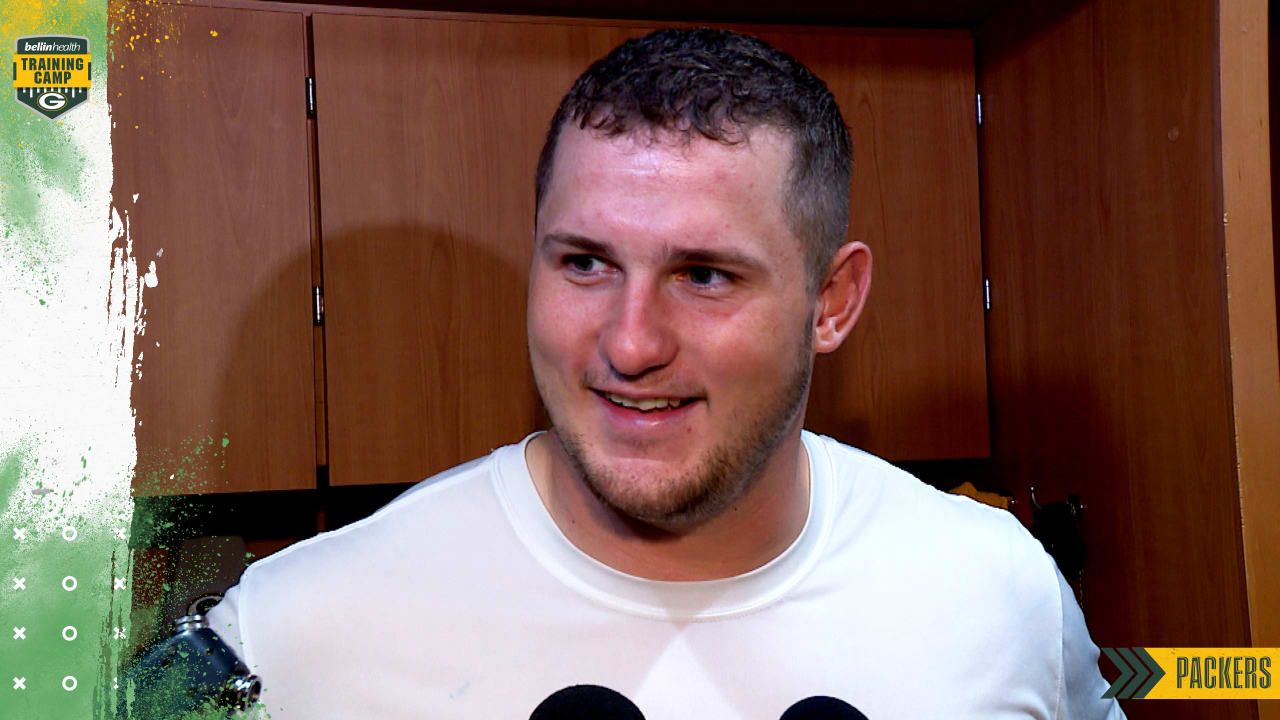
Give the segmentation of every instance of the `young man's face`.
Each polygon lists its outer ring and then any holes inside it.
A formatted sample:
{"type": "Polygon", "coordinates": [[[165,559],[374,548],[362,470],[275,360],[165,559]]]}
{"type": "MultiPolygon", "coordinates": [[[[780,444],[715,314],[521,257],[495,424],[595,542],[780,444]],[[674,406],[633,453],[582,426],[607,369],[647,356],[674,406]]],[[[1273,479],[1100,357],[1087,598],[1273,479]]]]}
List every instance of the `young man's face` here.
{"type": "Polygon", "coordinates": [[[695,524],[724,510],[750,483],[781,442],[801,425],[812,365],[812,299],[806,292],[803,248],[786,225],[780,198],[791,150],[783,134],[766,128],[753,131],[748,141],[731,147],[699,136],[691,140],[659,134],[609,138],[568,125],[561,132],[552,175],[539,212],[530,277],[528,326],[532,369],[556,434],[574,466],[599,497],[624,514],[664,527],[695,524]]]}

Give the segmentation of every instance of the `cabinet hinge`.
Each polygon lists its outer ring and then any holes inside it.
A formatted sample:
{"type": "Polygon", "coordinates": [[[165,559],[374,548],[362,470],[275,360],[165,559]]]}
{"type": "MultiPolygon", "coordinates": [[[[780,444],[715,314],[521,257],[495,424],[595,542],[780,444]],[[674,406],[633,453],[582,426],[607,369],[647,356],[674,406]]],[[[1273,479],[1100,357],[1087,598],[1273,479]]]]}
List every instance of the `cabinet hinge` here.
{"type": "Polygon", "coordinates": [[[976,96],[976,107],[977,125],[980,127],[983,123],[983,111],[982,96],[979,92],[976,96]]]}
{"type": "Polygon", "coordinates": [[[306,105],[308,118],[315,118],[316,114],[315,83],[313,77],[306,77],[306,105]]]}
{"type": "Polygon", "coordinates": [[[313,287],[313,324],[316,326],[324,326],[324,304],[323,291],[321,287],[313,287]]]}
{"type": "Polygon", "coordinates": [[[984,308],[987,312],[991,310],[991,304],[990,281],[984,278],[983,287],[984,285],[984,308]]]}

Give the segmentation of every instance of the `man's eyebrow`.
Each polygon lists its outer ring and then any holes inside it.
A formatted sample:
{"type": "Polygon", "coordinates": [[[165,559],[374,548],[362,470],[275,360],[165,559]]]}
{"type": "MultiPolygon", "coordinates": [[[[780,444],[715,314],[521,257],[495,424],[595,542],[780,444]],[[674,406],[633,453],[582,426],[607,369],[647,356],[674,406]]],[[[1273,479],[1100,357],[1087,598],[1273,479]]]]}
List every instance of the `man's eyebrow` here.
{"type": "MultiPolygon", "coordinates": [[[[765,264],[756,258],[733,249],[719,249],[668,247],[664,249],[664,261],[671,265],[701,265],[720,266],[739,269],[750,272],[763,273],[766,268],[765,264]]],[[[570,233],[549,233],[541,239],[542,247],[563,246],[587,254],[611,257],[613,248],[609,244],[587,237],[570,233]]]]}
{"type": "Polygon", "coordinates": [[[667,261],[672,264],[679,265],[700,265],[723,266],[738,268],[749,271],[762,272],[766,269],[764,264],[754,257],[738,251],[729,249],[679,248],[668,248],[666,255],[667,261]]]}
{"type": "Polygon", "coordinates": [[[583,236],[567,233],[550,233],[542,238],[542,246],[555,245],[567,246],[587,254],[604,255],[609,255],[611,250],[610,246],[602,242],[583,236]]]}

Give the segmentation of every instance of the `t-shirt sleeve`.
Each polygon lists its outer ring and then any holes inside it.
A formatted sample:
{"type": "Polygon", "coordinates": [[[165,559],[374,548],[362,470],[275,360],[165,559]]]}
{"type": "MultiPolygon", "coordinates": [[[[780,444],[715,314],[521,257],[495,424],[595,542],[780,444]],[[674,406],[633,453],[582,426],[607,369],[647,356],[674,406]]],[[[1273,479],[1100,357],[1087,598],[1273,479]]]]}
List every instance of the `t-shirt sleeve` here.
{"type": "Polygon", "coordinates": [[[1098,666],[1099,648],[1092,642],[1086,626],[1084,617],[1071,588],[1054,564],[1054,569],[1061,597],[1062,619],[1062,648],[1063,678],[1062,699],[1058,716],[1060,720],[1122,720],[1126,717],[1115,698],[1102,699],[1102,695],[1109,687],[1098,666]]]}

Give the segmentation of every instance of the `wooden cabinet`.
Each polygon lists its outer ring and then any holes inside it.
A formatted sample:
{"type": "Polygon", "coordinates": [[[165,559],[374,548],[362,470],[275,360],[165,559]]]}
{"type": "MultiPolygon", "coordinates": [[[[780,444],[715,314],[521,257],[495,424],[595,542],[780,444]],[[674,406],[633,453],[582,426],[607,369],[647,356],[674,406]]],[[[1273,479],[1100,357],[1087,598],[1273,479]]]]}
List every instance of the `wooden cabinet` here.
{"type": "Polygon", "coordinates": [[[538,151],[558,101],[583,67],[637,30],[585,26],[376,17],[318,13],[313,18],[317,91],[323,102],[317,118],[325,291],[330,480],[334,485],[413,481],[519,439],[539,425],[540,406],[527,358],[524,309],[533,217],[533,180],[538,151]]]}
{"type": "MultiPolygon", "coordinates": [[[[985,101],[982,151],[984,247],[994,298],[987,331],[993,417],[993,473],[1012,489],[1034,484],[1051,499],[1079,492],[1088,505],[1082,527],[1090,550],[1084,608],[1099,646],[1274,647],[1280,643],[1280,568],[1273,559],[1280,536],[1280,390],[1266,144],[1266,4],[1234,1],[1092,0],[1066,10],[1027,2],[986,22],[978,35],[980,88],[985,101]]],[[[1130,718],[1280,718],[1277,703],[1136,701],[1125,705],[1130,718]]]]}
{"type": "Polygon", "coordinates": [[[301,14],[130,2],[123,6],[121,31],[136,35],[130,43],[116,42],[110,74],[114,173],[113,204],[124,220],[125,236],[118,244],[138,266],[143,310],[132,391],[138,449],[136,492],[146,495],[254,489],[273,490],[314,487],[316,458],[312,336],[307,118],[302,101],[306,34],[301,14]]]}
{"type": "Polygon", "coordinates": [[[839,351],[817,358],[806,426],[894,461],[986,457],[989,450],[973,39],[965,33],[760,32],[762,38],[800,59],[827,83],[840,104],[853,141],[854,163],[850,202],[850,238],[868,243],[874,256],[871,293],[861,319],[839,351]]]}
{"type": "MultiPolygon", "coordinates": [[[[134,138],[117,126],[117,154],[131,170],[118,179],[119,198],[137,186],[155,203],[132,208],[136,248],[171,245],[158,270],[179,280],[143,295],[157,338],[185,354],[144,358],[134,403],[144,428],[164,428],[164,433],[139,432],[140,453],[180,446],[185,436],[229,438],[225,459],[199,468],[196,492],[304,487],[320,456],[332,485],[415,481],[517,439],[544,423],[527,360],[524,305],[533,213],[532,183],[536,159],[555,105],[580,71],[621,41],[651,29],[634,23],[315,13],[310,17],[316,116],[308,122],[302,100],[307,61],[301,13],[162,5],[183,23],[181,45],[125,54],[129,62],[178,72],[170,83],[125,80],[122,117],[173,106],[200,117],[197,123],[145,121],[150,131],[134,138]],[[323,290],[324,328],[311,363],[310,275],[323,290]],[[185,185],[156,179],[185,173],[186,182],[238,195],[218,204],[185,185]],[[260,26],[289,40],[247,42],[247,28],[260,26]],[[184,145],[182,166],[153,148],[184,145]],[[241,109],[243,95],[271,92],[256,108],[241,109]],[[321,446],[303,453],[319,421],[321,446]],[[228,70],[215,80],[209,68],[225,60],[228,70]],[[310,389],[317,366],[322,368],[318,397],[310,389]],[[319,226],[313,249],[309,218],[319,226]],[[215,308],[197,318],[191,306],[215,308]],[[226,135],[246,138],[229,149],[226,135]]],[[[814,382],[810,427],[893,459],[984,456],[987,442],[972,40],[966,34],[755,29],[826,78],[850,121],[855,153],[851,236],[872,245],[877,272],[865,318],[840,353],[821,359],[814,382]]],[[[176,485],[140,486],[141,491],[181,492],[176,485]]]]}

